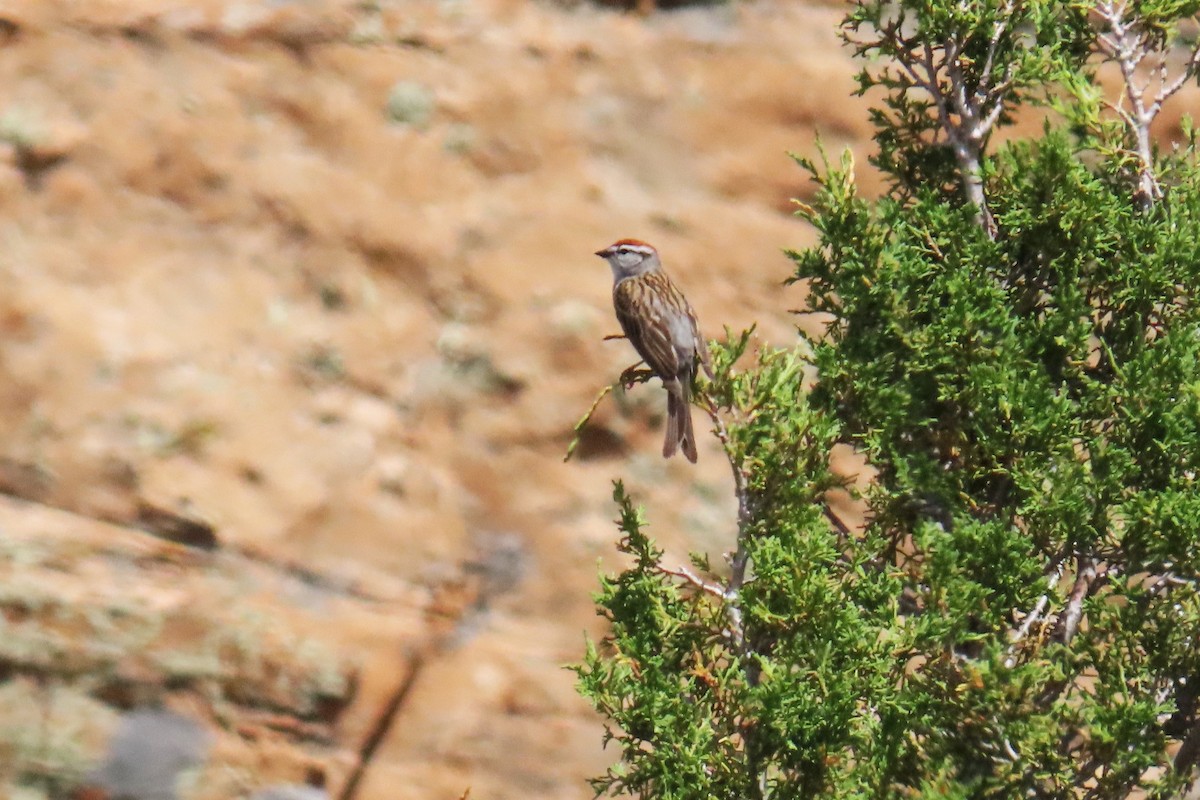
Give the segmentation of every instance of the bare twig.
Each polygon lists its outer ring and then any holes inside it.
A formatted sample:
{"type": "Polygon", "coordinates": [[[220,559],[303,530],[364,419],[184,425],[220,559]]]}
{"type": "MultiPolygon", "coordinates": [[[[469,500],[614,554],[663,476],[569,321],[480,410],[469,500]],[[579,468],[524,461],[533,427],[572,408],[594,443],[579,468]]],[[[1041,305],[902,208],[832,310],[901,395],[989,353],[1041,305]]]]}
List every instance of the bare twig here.
{"type": "Polygon", "coordinates": [[[1161,88],[1156,97],[1156,101],[1159,106],[1180,90],[1187,81],[1196,74],[1200,66],[1200,41],[1193,49],[1182,73],[1169,83],[1165,82],[1166,73],[1164,62],[1160,75],[1160,82],[1161,88]]]}
{"type": "Polygon", "coordinates": [[[992,34],[990,38],[984,62],[979,85],[979,91],[986,93],[991,85],[991,74],[994,67],[995,56],[1001,39],[1011,17],[1013,2],[1009,0],[994,24],[992,34]]]}
{"type": "Polygon", "coordinates": [[[1179,577],[1172,572],[1169,571],[1156,577],[1154,581],[1146,587],[1147,593],[1152,596],[1156,596],[1166,590],[1167,587],[1174,586],[1184,586],[1190,583],[1188,580],[1179,577]]]}
{"type": "Polygon", "coordinates": [[[1136,144],[1136,153],[1139,163],[1139,199],[1146,208],[1161,196],[1161,188],[1153,172],[1149,126],[1157,112],[1152,103],[1147,107],[1144,95],[1149,86],[1136,86],[1136,71],[1145,55],[1145,35],[1129,24],[1125,18],[1126,7],[1124,2],[1115,3],[1108,0],[1097,5],[1097,11],[1109,28],[1111,35],[1098,37],[1098,41],[1106,55],[1118,64],[1124,84],[1124,98],[1129,102],[1130,110],[1121,116],[1131,124],[1136,144]]]}
{"type": "Polygon", "coordinates": [[[1097,577],[1097,563],[1095,558],[1091,556],[1079,555],[1076,559],[1076,579],[1068,598],[1065,612],[1059,624],[1062,644],[1069,644],[1076,634],[1082,617],[1084,600],[1089,596],[1091,588],[1097,577]]]}
{"type": "Polygon", "coordinates": [[[1138,165],[1138,202],[1145,210],[1162,197],[1162,189],[1154,168],[1150,128],[1165,102],[1200,70],[1200,42],[1194,47],[1181,73],[1168,81],[1165,51],[1159,52],[1156,66],[1145,80],[1139,81],[1137,71],[1153,46],[1149,36],[1136,19],[1129,19],[1127,0],[1104,0],[1096,5],[1096,11],[1109,30],[1097,36],[1100,52],[1119,67],[1124,85],[1123,99],[1116,104],[1107,104],[1121,117],[1133,134],[1138,165]],[[1151,85],[1156,79],[1157,89],[1151,95],[1151,85]],[[1129,110],[1124,109],[1124,102],[1128,102],[1129,110]]]}
{"type": "Polygon", "coordinates": [[[1005,667],[1012,668],[1016,663],[1016,649],[1027,636],[1034,625],[1041,619],[1048,605],[1050,594],[1061,579],[1063,568],[1062,559],[1057,559],[1047,580],[1047,589],[1038,599],[1017,630],[1012,634],[1008,648],[1008,653],[1005,659],[1005,667]]]}
{"type": "Polygon", "coordinates": [[[702,592],[723,600],[727,600],[727,591],[720,586],[706,581],[684,565],[675,570],[663,567],[658,567],[661,572],[684,580],[689,584],[702,592]]]}
{"type": "MultiPolygon", "coordinates": [[[[638,368],[645,362],[639,361],[623,370],[616,383],[605,387],[597,396],[587,411],[573,427],[574,435],[569,444],[563,459],[564,463],[570,460],[581,440],[583,429],[587,426],[603,399],[618,386],[629,388],[639,383],[644,383],[656,374],[651,370],[638,368]]],[[[625,337],[613,335],[604,337],[607,340],[625,337]]]]}
{"type": "Polygon", "coordinates": [[[1001,42],[1015,15],[1015,0],[1008,0],[1000,10],[992,28],[981,74],[976,88],[971,91],[963,67],[967,39],[962,33],[952,33],[938,48],[929,40],[922,41],[918,50],[902,33],[903,19],[897,19],[881,27],[879,34],[898,55],[897,61],[903,74],[912,85],[925,91],[930,97],[940,127],[956,159],[966,199],[977,209],[976,220],[992,238],[996,233],[995,221],[989,210],[982,178],[982,155],[987,139],[1002,115],[1016,78],[1017,61],[1006,64],[1001,80],[994,83],[992,77],[1001,42]]]}
{"type": "MultiPolygon", "coordinates": [[[[1200,720],[1193,725],[1183,740],[1173,762],[1173,768],[1175,772],[1180,773],[1188,772],[1200,762],[1200,720]]],[[[1193,787],[1200,783],[1200,778],[1193,782],[1193,787]]]]}
{"type": "Polygon", "coordinates": [[[569,461],[578,446],[581,439],[583,429],[587,426],[602,400],[611,392],[617,384],[610,384],[601,391],[594,400],[590,407],[576,424],[574,427],[574,436],[569,444],[563,459],[564,462],[569,461]]]}
{"type": "MultiPolygon", "coordinates": [[[[1048,604],[1049,593],[1044,593],[1039,598],[1031,611],[1027,614],[1019,628],[1014,633],[1010,641],[1010,645],[1017,645],[1026,637],[1034,624],[1040,620],[1048,604]]],[[[1061,566],[1053,577],[1057,579],[1061,574],[1061,566]]],[[[1005,664],[1010,667],[1013,665],[1011,656],[1005,664]]]]}
{"type": "Polygon", "coordinates": [[[822,509],[825,516],[839,536],[840,540],[845,540],[849,538],[852,532],[848,524],[843,521],[827,504],[823,504],[822,509]]]}

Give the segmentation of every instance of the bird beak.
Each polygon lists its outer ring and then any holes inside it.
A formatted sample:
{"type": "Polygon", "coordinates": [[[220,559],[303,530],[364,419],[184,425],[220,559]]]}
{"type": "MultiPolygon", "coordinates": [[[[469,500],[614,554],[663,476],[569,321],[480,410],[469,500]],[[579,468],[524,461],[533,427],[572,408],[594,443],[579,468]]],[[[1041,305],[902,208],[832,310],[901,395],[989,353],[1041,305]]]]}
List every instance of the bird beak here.
{"type": "Polygon", "coordinates": [[[605,259],[609,254],[609,248],[605,248],[595,252],[595,255],[605,259]]]}

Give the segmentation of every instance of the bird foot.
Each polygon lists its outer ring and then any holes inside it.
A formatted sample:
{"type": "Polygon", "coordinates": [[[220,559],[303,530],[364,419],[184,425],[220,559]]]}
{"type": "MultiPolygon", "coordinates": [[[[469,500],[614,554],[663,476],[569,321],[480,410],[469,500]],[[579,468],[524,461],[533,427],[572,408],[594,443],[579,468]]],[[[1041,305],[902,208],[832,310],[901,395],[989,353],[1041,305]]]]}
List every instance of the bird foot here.
{"type": "Polygon", "coordinates": [[[647,368],[639,368],[642,362],[639,362],[627,368],[620,375],[618,382],[627,390],[639,383],[647,381],[655,375],[654,371],[647,368]]]}

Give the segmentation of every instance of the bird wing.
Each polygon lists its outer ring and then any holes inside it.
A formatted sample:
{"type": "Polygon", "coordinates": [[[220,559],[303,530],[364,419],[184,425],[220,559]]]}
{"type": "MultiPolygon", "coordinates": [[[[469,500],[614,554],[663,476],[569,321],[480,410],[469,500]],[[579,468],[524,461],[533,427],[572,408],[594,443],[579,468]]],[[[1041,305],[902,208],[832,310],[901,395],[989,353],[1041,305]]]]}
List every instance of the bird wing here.
{"type": "Polygon", "coordinates": [[[687,315],[679,313],[678,302],[687,303],[662,273],[648,273],[620,281],[614,286],[613,295],[615,312],[625,334],[647,365],[661,378],[669,380],[678,377],[681,371],[681,360],[673,328],[677,326],[676,317],[687,315]]]}

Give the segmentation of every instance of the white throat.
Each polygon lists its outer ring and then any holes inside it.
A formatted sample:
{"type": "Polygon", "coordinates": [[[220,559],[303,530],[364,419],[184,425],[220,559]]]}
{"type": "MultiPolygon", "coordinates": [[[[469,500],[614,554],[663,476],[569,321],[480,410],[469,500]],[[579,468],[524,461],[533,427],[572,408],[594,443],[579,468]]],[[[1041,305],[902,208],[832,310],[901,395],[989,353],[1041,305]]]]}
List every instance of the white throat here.
{"type": "Polygon", "coordinates": [[[652,272],[658,269],[657,259],[651,258],[645,258],[633,264],[621,264],[617,258],[608,259],[614,280],[614,285],[624,280],[652,272]]]}

